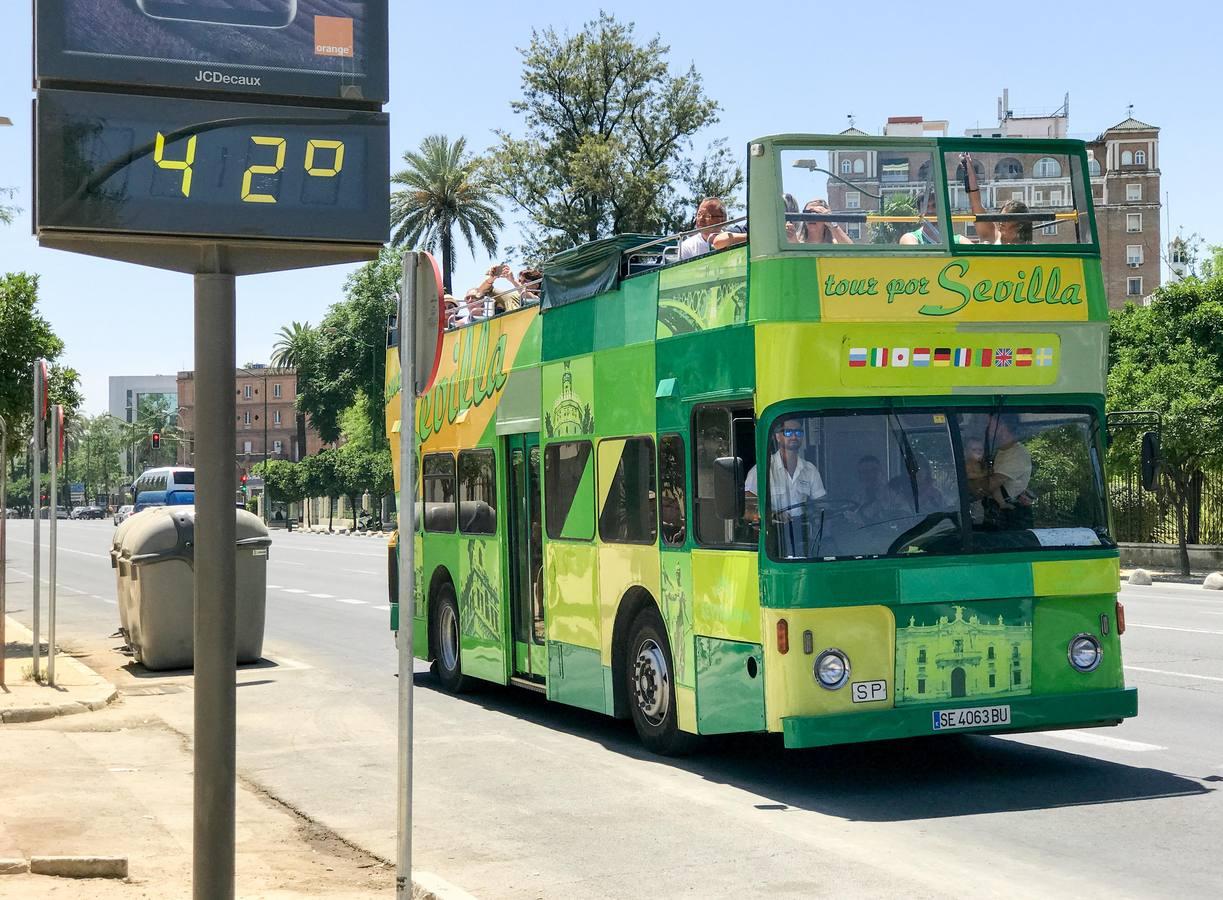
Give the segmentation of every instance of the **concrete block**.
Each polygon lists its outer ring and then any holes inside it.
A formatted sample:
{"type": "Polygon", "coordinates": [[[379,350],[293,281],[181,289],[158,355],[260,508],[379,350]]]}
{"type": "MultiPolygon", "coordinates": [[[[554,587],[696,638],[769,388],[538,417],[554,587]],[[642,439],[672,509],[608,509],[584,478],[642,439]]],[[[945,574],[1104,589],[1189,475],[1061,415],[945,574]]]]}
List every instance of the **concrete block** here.
{"type": "Polygon", "coordinates": [[[13,874],[23,874],[27,872],[29,868],[28,862],[23,858],[0,858],[0,875],[13,874]]]}
{"type": "Polygon", "coordinates": [[[1212,572],[1205,577],[1202,587],[1209,590],[1223,590],[1223,573],[1217,572],[1212,572]]]}
{"type": "Polygon", "coordinates": [[[30,859],[30,872],[36,874],[72,878],[126,878],[128,874],[128,861],[126,857],[74,856],[35,856],[30,859]]]}
{"type": "Polygon", "coordinates": [[[1151,576],[1145,569],[1137,568],[1132,571],[1128,578],[1128,583],[1132,585],[1152,585],[1152,580],[1151,576]]]}

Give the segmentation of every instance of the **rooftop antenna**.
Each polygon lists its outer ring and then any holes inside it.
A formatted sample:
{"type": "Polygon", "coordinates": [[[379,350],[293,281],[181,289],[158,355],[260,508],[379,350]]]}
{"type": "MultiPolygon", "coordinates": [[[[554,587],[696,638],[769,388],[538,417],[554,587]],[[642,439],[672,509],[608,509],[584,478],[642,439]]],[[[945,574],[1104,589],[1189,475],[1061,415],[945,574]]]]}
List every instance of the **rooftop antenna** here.
{"type": "Polygon", "coordinates": [[[847,114],[847,117],[849,128],[853,129],[856,125],[856,120],[854,115],[851,111],[851,113],[847,114]]]}
{"type": "Polygon", "coordinates": [[[1132,102],[1127,105],[1127,118],[1132,118],[1134,105],[1132,102]]]}

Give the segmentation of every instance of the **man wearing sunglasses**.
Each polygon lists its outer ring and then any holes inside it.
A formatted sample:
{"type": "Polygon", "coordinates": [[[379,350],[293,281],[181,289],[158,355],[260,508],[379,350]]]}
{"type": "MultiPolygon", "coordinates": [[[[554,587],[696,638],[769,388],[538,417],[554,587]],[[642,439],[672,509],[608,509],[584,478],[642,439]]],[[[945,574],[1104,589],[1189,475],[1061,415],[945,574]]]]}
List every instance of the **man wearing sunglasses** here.
{"type": "MultiPolygon", "coordinates": [[[[826,492],[818,468],[802,456],[805,437],[804,420],[797,418],[785,418],[774,427],[773,442],[777,449],[769,458],[769,482],[771,509],[774,514],[782,513],[790,517],[802,517],[806,502],[825,498],[826,492]]],[[[757,467],[753,466],[745,478],[745,493],[755,500],[757,493],[757,467]]],[[[758,521],[758,511],[753,519],[758,521]]]]}

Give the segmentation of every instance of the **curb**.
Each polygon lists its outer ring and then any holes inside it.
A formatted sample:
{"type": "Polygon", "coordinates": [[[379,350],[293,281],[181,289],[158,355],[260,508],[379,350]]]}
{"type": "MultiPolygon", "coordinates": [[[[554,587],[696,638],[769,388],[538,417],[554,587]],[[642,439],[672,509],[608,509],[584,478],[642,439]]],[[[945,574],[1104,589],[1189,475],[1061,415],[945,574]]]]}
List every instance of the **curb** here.
{"type": "Polygon", "coordinates": [[[36,856],[30,858],[29,869],[31,874],[70,878],[106,878],[123,879],[128,877],[128,861],[126,857],[68,856],[36,856]]]}
{"type": "Polygon", "coordinates": [[[441,878],[429,872],[417,871],[413,873],[412,892],[412,900],[477,900],[474,896],[453,885],[441,878]]]}

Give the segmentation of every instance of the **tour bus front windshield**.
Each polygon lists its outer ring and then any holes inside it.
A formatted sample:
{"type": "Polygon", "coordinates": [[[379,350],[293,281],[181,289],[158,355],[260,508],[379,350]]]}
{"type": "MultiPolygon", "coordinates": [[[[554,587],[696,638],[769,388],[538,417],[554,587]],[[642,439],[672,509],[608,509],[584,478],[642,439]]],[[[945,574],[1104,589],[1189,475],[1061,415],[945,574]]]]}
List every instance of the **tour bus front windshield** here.
{"type": "MultiPolygon", "coordinates": [[[[1009,407],[990,409],[937,408],[919,412],[859,411],[789,413],[775,420],[770,432],[765,521],[768,553],[777,559],[835,559],[1113,546],[1108,530],[1096,420],[1089,410],[1009,407]]],[[[748,492],[756,486],[749,473],[748,492]]]]}

